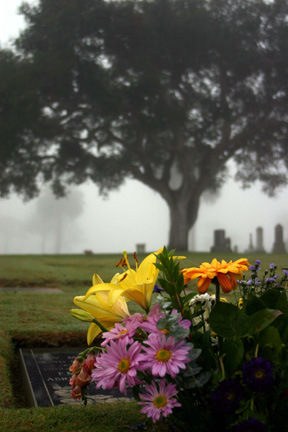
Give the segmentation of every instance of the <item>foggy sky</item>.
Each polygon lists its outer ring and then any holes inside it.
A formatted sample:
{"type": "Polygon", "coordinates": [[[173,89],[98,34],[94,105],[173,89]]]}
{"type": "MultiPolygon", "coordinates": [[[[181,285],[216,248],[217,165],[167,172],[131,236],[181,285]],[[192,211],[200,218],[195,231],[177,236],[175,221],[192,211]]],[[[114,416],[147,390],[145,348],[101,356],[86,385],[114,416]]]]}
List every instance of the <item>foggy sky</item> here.
{"type": "MultiPolygon", "coordinates": [[[[96,185],[88,184],[72,189],[83,194],[83,212],[76,218],[66,219],[62,236],[60,253],[81,253],[87,248],[96,253],[121,252],[125,249],[131,252],[135,250],[137,243],[145,243],[147,251],[154,251],[168,242],[169,218],[167,205],[158,194],[135,180],[129,180],[117,191],[111,192],[107,201],[99,197],[96,185]]],[[[264,229],[264,248],[271,253],[274,239],[274,226],[282,223],[284,231],[284,242],[288,243],[288,192],[287,188],[278,194],[277,198],[269,198],[261,192],[261,186],[257,184],[244,191],[231,178],[222,189],[219,198],[213,202],[202,199],[197,222],[190,239],[190,250],[208,251],[213,243],[213,229],[225,229],[227,237],[231,238],[232,249],[237,244],[239,252],[244,253],[249,243],[249,233],[253,234],[253,241],[255,247],[256,228],[260,226],[264,229]]],[[[50,241],[46,240],[43,251],[43,236],[35,229],[28,229],[27,224],[37,213],[37,199],[24,204],[20,198],[15,195],[10,199],[0,199],[0,254],[7,253],[19,254],[34,253],[55,253],[55,243],[50,235],[50,241]]],[[[17,36],[19,29],[24,27],[24,19],[16,15],[16,9],[22,2],[18,0],[0,0],[0,41],[2,47],[7,45],[9,38],[17,36]]],[[[28,0],[28,4],[36,1],[28,0]]],[[[233,164],[231,174],[233,178],[233,164]]]]}

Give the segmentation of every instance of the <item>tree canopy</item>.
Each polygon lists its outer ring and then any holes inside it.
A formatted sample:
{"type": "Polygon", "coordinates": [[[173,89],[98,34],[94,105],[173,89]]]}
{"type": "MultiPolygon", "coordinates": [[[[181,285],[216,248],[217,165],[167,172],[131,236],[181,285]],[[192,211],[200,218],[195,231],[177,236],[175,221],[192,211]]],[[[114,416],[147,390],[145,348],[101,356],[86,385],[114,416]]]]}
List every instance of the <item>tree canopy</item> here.
{"type": "Polygon", "coordinates": [[[89,178],[98,185],[103,193],[120,186],[127,177],[136,179],[159,193],[169,206],[171,223],[169,246],[187,250],[188,231],[196,221],[201,196],[205,191],[216,192],[226,179],[226,163],[233,158],[239,167],[236,176],[245,187],[259,179],[267,193],[272,194],[279,187],[287,184],[288,152],[287,88],[288,84],[288,18],[286,0],[125,0],[118,1],[88,0],[40,0],[38,6],[23,5],[21,9],[28,26],[16,42],[16,53],[2,51],[0,59],[0,93],[4,93],[6,104],[1,102],[5,128],[1,132],[0,190],[3,196],[14,190],[29,197],[33,196],[43,181],[52,181],[56,193],[61,194],[66,183],[83,183],[89,178]]]}

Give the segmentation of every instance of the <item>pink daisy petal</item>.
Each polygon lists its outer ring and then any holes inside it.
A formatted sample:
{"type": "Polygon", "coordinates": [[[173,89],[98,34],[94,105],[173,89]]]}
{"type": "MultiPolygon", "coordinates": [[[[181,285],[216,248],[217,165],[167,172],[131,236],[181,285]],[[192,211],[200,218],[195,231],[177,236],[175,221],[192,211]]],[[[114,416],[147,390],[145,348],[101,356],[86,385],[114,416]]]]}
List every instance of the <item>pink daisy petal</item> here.
{"type": "Polygon", "coordinates": [[[153,381],[151,385],[146,385],[145,389],[147,394],[139,394],[141,400],[140,405],[143,405],[141,412],[145,414],[152,419],[154,423],[159,419],[162,414],[163,418],[172,413],[172,408],[181,406],[181,405],[174,396],[178,393],[176,389],[176,385],[171,383],[166,386],[166,382],[163,378],[159,383],[159,390],[157,387],[156,383],[153,381]]]}
{"type": "Polygon", "coordinates": [[[107,347],[107,352],[102,353],[101,357],[96,357],[95,367],[92,371],[92,381],[96,381],[96,388],[110,389],[115,386],[119,387],[120,391],[126,394],[126,386],[133,386],[140,383],[139,379],[136,378],[138,367],[140,360],[140,352],[142,347],[139,342],[134,342],[127,350],[127,345],[124,339],[119,339],[116,343],[112,340],[107,347]]]}
{"type": "Polygon", "coordinates": [[[151,333],[148,338],[144,343],[149,346],[142,345],[145,353],[138,355],[141,362],[138,370],[144,370],[151,369],[153,376],[157,376],[164,377],[166,373],[175,378],[180,369],[185,369],[185,364],[190,361],[188,355],[190,348],[189,346],[185,346],[185,341],[183,340],[175,343],[175,338],[171,336],[167,339],[164,334],[158,333],[159,334],[151,333]]]}

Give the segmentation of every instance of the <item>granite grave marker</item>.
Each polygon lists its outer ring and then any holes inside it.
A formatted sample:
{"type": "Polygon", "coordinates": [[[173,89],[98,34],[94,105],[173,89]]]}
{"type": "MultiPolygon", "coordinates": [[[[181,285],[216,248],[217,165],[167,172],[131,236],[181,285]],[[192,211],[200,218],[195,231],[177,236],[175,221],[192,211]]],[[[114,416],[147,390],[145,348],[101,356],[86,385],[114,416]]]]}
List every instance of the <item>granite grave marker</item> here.
{"type": "Polygon", "coordinates": [[[286,250],[285,245],[283,239],[283,227],[281,224],[277,224],[275,227],[275,241],[274,241],[272,253],[276,253],[274,254],[280,253],[278,254],[286,253],[286,250]]]}
{"type": "Polygon", "coordinates": [[[225,237],[225,230],[221,229],[216,229],[218,230],[214,230],[214,244],[211,248],[211,252],[231,252],[231,243],[230,239],[225,237]]]}
{"type": "MultiPolygon", "coordinates": [[[[69,368],[78,354],[85,349],[70,348],[56,349],[19,349],[21,366],[28,403],[30,406],[41,407],[54,406],[64,404],[84,403],[80,400],[75,400],[71,398],[71,389],[69,382],[71,375],[69,368]]],[[[114,388],[110,390],[97,390],[95,384],[91,383],[88,389],[88,403],[102,402],[109,403],[117,401],[133,401],[131,389],[127,389],[127,396],[121,393],[118,389],[114,388]]]]}
{"type": "Polygon", "coordinates": [[[263,229],[262,227],[258,227],[256,230],[256,245],[255,252],[260,253],[265,253],[265,250],[263,244],[263,229]]]}

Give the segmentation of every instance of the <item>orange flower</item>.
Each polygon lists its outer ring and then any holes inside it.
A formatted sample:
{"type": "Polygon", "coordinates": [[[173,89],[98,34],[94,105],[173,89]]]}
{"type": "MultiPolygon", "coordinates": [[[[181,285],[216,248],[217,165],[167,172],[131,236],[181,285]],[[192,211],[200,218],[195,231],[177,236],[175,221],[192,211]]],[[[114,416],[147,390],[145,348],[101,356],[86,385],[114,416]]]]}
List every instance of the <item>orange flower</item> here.
{"type": "Polygon", "coordinates": [[[202,263],[199,268],[194,267],[182,270],[184,278],[184,283],[186,283],[190,280],[195,280],[193,279],[199,278],[197,286],[198,292],[202,294],[206,293],[210,284],[212,280],[216,277],[224,293],[229,293],[233,289],[234,291],[237,287],[237,279],[242,279],[242,271],[247,271],[250,264],[246,258],[242,258],[234,262],[232,260],[228,263],[223,259],[220,264],[215,257],[210,264],[206,262],[202,263]]]}

